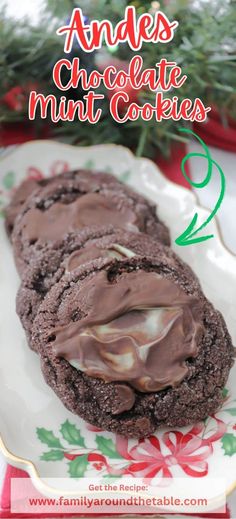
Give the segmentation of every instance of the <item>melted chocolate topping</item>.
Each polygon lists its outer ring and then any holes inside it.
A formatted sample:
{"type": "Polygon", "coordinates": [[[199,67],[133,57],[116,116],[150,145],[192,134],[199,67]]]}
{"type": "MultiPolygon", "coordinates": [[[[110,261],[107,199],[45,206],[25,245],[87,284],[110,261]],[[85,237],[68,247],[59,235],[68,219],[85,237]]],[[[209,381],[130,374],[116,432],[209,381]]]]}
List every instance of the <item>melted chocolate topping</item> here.
{"type": "Polygon", "coordinates": [[[102,249],[102,248],[96,246],[96,243],[90,243],[84,247],[72,253],[67,260],[66,265],[66,272],[71,272],[81,265],[89,261],[94,260],[98,258],[104,258],[109,257],[119,259],[126,257],[132,257],[136,254],[124,247],[117,244],[110,245],[106,248],[102,249]]]}
{"type": "Polygon", "coordinates": [[[114,399],[111,411],[113,415],[117,415],[126,411],[130,410],[133,406],[135,401],[135,394],[132,388],[127,385],[123,384],[117,384],[116,387],[117,396],[114,399]]]}
{"type": "Polygon", "coordinates": [[[161,390],[169,386],[177,386],[188,374],[186,359],[197,356],[199,337],[203,330],[200,320],[200,306],[198,301],[195,297],[188,295],[176,284],[165,278],[160,277],[157,273],[140,270],[139,271],[123,273],[114,281],[110,282],[105,271],[101,271],[92,277],[79,288],[78,298],[86,301],[86,316],[78,321],[59,327],[51,333],[56,336],[53,346],[56,356],[65,358],[75,367],[92,377],[98,377],[107,382],[114,381],[122,381],[142,392],[152,392],[161,390]]]}
{"type": "Polygon", "coordinates": [[[47,209],[43,211],[37,208],[32,209],[27,212],[24,218],[24,232],[28,239],[32,242],[40,238],[46,240],[55,240],[59,239],[66,233],[75,231],[83,228],[87,226],[98,225],[112,224],[117,227],[125,228],[130,230],[137,231],[136,220],[136,215],[131,209],[123,207],[119,210],[109,198],[97,193],[88,193],[79,197],[74,201],[68,204],[59,202],[53,204],[47,209]]]}

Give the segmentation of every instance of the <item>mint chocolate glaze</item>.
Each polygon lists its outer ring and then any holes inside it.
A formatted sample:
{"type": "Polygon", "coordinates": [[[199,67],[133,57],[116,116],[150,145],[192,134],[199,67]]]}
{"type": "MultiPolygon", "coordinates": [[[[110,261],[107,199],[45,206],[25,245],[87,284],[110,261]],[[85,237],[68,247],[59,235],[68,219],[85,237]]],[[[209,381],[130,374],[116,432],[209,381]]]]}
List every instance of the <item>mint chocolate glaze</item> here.
{"type": "Polygon", "coordinates": [[[43,211],[37,208],[32,209],[25,214],[24,219],[24,234],[32,242],[40,238],[47,240],[54,240],[59,239],[66,233],[82,229],[87,226],[112,224],[115,226],[135,231],[138,231],[137,222],[137,218],[134,212],[130,209],[126,207],[119,210],[109,198],[97,193],[88,193],[79,197],[74,201],[68,204],[60,202],[54,203],[47,209],[43,211]]]}
{"type": "Polygon", "coordinates": [[[71,272],[78,267],[89,261],[91,261],[100,258],[107,258],[111,257],[112,258],[121,259],[125,257],[131,257],[135,256],[135,253],[125,247],[121,246],[118,244],[113,244],[109,245],[106,249],[98,248],[95,243],[91,243],[80,249],[75,251],[71,254],[67,260],[66,265],[66,273],[71,272]]]}
{"type": "Polygon", "coordinates": [[[203,331],[199,318],[199,304],[197,298],[186,294],[177,284],[152,272],[138,270],[131,272],[123,273],[113,282],[109,281],[106,271],[101,271],[94,275],[81,286],[78,297],[85,301],[85,310],[87,315],[80,320],[57,328],[52,332],[55,337],[53,346],[56,356],[65,358],[75,367],[90,376],[100,378],[107,382],[115,381],[126,382],[134,388],[142,392],[153,392],[161,390],[169,386],[176,386],[185,378],[188,372],[186,360],[197,355],[199,339],[203,331]]]}

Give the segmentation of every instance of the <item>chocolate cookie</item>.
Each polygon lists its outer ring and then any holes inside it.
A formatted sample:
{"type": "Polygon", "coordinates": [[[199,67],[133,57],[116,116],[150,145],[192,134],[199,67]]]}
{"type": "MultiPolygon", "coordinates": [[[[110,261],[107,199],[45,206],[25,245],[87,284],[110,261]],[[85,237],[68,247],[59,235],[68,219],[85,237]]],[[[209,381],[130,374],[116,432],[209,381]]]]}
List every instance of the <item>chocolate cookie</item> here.
{"type": "Polygon", "coordinates": [[[19,186],[15,191],[13,196],[10,202],[4,211],[5,219],[5,225],[8,236],[10,237],[14,226],[15,220],[20,212],[27,198],[37,189],[41,186],[46,185],[50,179],[43,179],[38,181],[34,179],[25,179],[19,186]]]}
{"type": "Polygon", "coordinates": [[[157,242],[149,236],[142,233],[133,233],[117,229],[110,225],[106,227],[85,229],[79,233],[73,233],[66,235],[61,242],[59,247],[55,242],[46,246],[27,268],[17,295],[16,306],[17,311],[27,335],[28,339],[30,339],[32,325],[39,306],[47,293],[53,285],[60,280],[64,274],[70,272],[82,264],[97,258],[108,257],[122,258],[125,252],[131,255],[152,256],[156,257],[164,263],[175,266],[176,269],[189,268],[183,264],[172,250],[157,242]]]}
{"type": "MultiPolygon", "coordinates": [[[[5,225],[8,236],[11,237],[15,222],[16,219],[21,212],[23,206],[27,199],[32,195],[34,191],[38,190],[40,187],[44,187],[50,183],[52,184],[57,182],[57,177],[48,177],[37,180],[33,178],[27,178],[21,182],[19,186],[15,190],[9,204],[5,207],[4,211],[5,221],[5,225]]],[[[64,177],[68,175],[68,173],[64,173],[64,177]]]]}
{"type": "Polygon", "coordinates": [[[160,255],[155,259],[138,256],[119,258],[100,258],[82,265],[64,276],[48,293],[39,309],[33,325],[32,338],[41,356],[42,368],[47,383],[51,386],[68,409],[94,425],[130,437],[146,437],[162,426],[180,427],[204,419],[207,415],[215,412],[222,402],[222,391],[233,363],[234,349],[223,318],[213,307],[203,294],[200,287],[190,269],[180,268],[160,255]]]}
{"type": "Polygon", "coordinates": [[[165,244],[169,245],[169,233],[166,227],[156,216],[156,206],[144,198],[119,182],[112,175],[82,170],[78,170],[57,177],[53,182],[33,193],[24,205],[15,223],[12,239],[16,264],[20,273],[46,244],[52,244],[56,243],[59,248],[66,233],[78,231],[87,226],[111,224],[122,229],[133,231],[141,231],[151,235],[165,244]]]}

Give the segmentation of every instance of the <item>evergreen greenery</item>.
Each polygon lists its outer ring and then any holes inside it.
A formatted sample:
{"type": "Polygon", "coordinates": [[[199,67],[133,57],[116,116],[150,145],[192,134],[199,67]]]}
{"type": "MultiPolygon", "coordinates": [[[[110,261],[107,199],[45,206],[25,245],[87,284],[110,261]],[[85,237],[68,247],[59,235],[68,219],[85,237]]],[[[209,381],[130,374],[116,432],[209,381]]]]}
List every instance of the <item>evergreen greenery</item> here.
{"type": "MultiPolygon", "coordinates": [[[[206,106],[216,106],[221,114],[223,123],[227,125],[227,114],[236,119],[236,0],[211,1],[163,0],[159,5],[170,19],[178,19],[179,26],[172,41],[165,45],[144,44],[142,50],[145,68],[152,67],[163,57],[180,64],[182,71],[188,75],[188,79],[178,93],[180,100],[187,97],[193,100],[198,96],[206,106]]],[[[20,23],[7,18],[4,9],[0,14],[0,99],[13,87],[37,82],[39,92],[54,93],[59,97],[63,94],[56,89],[52,79],[52,66],[63,54],[63,38],[57,37],[55,31],[61,22],[69,18],[72,8],[79,5],[90,19],[110,19],[115,23],[123,17],[125,6],[134,4],[139,14],[152,9],[151,2],[136,0],[129,2],[125,0],[83,0],[76,2],[72,0],[47,0],[40,22],[35,28],[26,19],[20,23]]],[[[154,119],[147,123],[140,119],[136,122],[121,124],[116,123],[109,114],[109,104],[106,97],[102,104],[103,116],[96,125],[76,122],[53,125],[53,130],[58,138],[68,142],[86,144],[112,142],[127,145],[139,154],[150,156],[159,148],[164,154],[168,154],[171,140],[183,140],[178,131],[180,125],[186,125],[186,122],[165,121],[157,124],[154,119]]],[[[21,111],[10,110],[4,102],[0,102],[0,123],[23,120],[27,117],[27,102],[21,111]]],[[[94,68],[94,55],[86,54],[76,47],[73,53],[81,58],[81,65],[89,70],[94,68]]],[[[123,60],[129,60],[134,53],[123,43],[111,54],[123,60]]],[[[147,99],[154,104],[155,93],[147,92],[140,96],[140,103],[147,99]]],[[[83,96],[81,91],[70,91],[68,95],[77,98],[83,96]]],[[[35,125],[41,125],[42,121],[35,121],[35,125]]]]}

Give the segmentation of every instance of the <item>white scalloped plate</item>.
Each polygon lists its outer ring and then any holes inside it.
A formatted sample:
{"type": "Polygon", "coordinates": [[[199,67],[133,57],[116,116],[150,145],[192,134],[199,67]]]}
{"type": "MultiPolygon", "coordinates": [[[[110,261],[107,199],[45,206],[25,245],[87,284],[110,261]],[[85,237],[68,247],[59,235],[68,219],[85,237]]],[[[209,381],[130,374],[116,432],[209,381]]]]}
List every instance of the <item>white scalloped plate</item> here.
{"type": "MultiPolygon", "coordinates": [[[[111,433],[91,430],[85,422],[67,411],[44,381],[41,373],[37,356],[27,348],[25,336],[15,312],[15,296],[19,281],[13,262],[11,247],[5,235],[3,218],[0,223],[1,248],[0,265],[0,330],[1,352],[0,378],[1,428],[1,448],[8,462],[27,471],[32,478],[34,485],[43,493],[53,495],[59,491],[62,496],[67,492],[61,485],[61,478],[69,477],[72,463],[76,458],[73,468],[85,476],[105,476],[112,470],[124,471],[129,465],[128,450],[137,443],[134,439],[127,444],[111,433]],[[44,479],[58,477],[56,486],[48,488],[44,479]],[[80,454],[85,462],[83,468],[79,460],[80,454]],[[41,457],[46,450],[49,461],[41,457]]],[[[146,159],[136,159],[129,150],[119,146],[107,145],[80,148],[47,141],[38,141],[21,146],[8,153],[4,153],[0,161],[0,209],[10,197],[11,189],[27,176],[53,175],[68,169],[84,166],[111,172],[158,204],[160,215],[171,229],[172,241],[185,229],[196,210],[199,214],[199,222],[203,221],[209,213],[197,204],[196,197],[191,192],[166,180],[154,163],[146,159]]],[[[191,441],[188,446],[190,459],[187,471],[182,459],[183,451],[177,430],[173,432],[175,447],[172,452],[166,443],[163,430],[156,434],[161,447],[150,456],[148,439],[143,447],[149,457],[147,472],[157,457],[163,461],[156,477],[161,477],[163,468],[168,465],[172,477],[205,478],[226,476],[228,493],[236,486],[236,388],[233,382],[236,371],[236,365],[231,373],[225,405],[218,414],[197,427],[188,427],[180,430],[182,437],[191,432],[191,441]],[[199,437],[202,443],[199,448],[199,437]]],[[[206,242],[185,247],[174,247],[178,253],[194,270],[199,277],[205,294],[223,314],[236,344],[236,322],[235,318],[236,300],[236,257],[229,253],[222,243],[216,223],[212,222],[207,231],[216,234],[214,238],[206,242]]]]}

